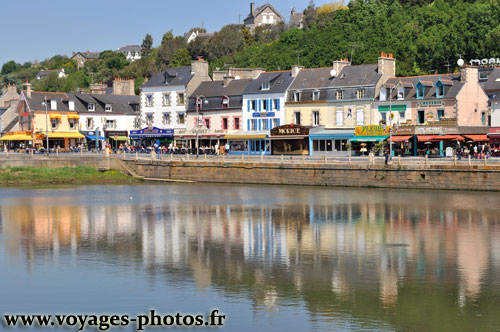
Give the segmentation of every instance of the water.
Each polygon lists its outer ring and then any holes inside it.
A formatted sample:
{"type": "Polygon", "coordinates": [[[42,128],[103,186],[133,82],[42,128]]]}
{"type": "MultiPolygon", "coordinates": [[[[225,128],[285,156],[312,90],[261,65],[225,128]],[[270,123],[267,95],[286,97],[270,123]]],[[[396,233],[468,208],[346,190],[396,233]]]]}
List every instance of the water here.
{"type": "MultiPolygon", "coordinates": [[[[197,185],[92,186],[68,187],[46,189],[0,189],[0,313],[143,314],[154,308],[158,313],[207,313],[216,308],[226,315],[225,328],[205,329],[212,331],[500,331],[500,212],[500,193],[485,193],[324,188],[320,187],[197,185]]],[[[14,330],[1,325],[0,329],[14,330]]]]}

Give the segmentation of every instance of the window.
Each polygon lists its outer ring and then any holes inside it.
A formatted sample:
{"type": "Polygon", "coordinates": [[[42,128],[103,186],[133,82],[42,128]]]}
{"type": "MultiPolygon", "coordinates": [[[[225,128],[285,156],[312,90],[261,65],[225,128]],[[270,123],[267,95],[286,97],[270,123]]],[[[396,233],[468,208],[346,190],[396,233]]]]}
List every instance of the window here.
{"type": "Polygon", "coordinates": [[[178,124],[185,124],[185,114],[183,113],[179,113],[178,116],[178,124]]]}
{"type": "Polygon", "coordinates": [[[171,104],[170,94],[166,93],[167,94],[163,94],[163,106],[170,106],[171,104]]]}
{"type": "Polygon", "coordinates": [[[184,105],[185,103],[185,97],[184,93],[179,93],[177,98],[178,102],[177,105],[184,105]]]}
{"type": "Polygon", "coordinates": [[[404,100],[405,96],[404,98],[404,87],[400,86],[399,88],[398,86],[397,95],[397,99],[400,100],[404,100]]]}
{"type": "Polygon", "coordinates": [[[295,119],[294,119],[295,121],[293,122],[297,125],[300,125],[301,123],[301,115],[300,110],[299,112],[295,112],[294,115],[295,119]]]}
{"type": "Polygon", "coordinates": [[[267,111],[269,110],[269,101],[268,99],[264,99],[263,102],[263,109],[267,111]]]}
{"type": "Polygon", "coordinates": [[[364,90],[362,89],[357,89],[356,94],[356,98],[359,99],[363,99],[364,97],[364,90]]]}
{"type": "Polygon", "coordinates": [[[209,129],[210,129],[210,119],[204,119],[204,123],[206,128],[209,129]]]}
{"type": "Polygon", "coordinates": [[[262,14],[262,23],[267,23],[267,14],[262,14]]]}
{"type": "Polygon", "coordinates": [[[272,24],[274,23],[274,15],[275,14],[271,13],[269,15],[269,23],[272,24]]]}
{"type": "Polygon", "coordinates": [[[53,119],[49,120],[51,121],[51,129],[54,130],[57,128],[57,119],[53,119]]]}
{"type": "Polygon", "coordinates": [[[357,119],[357,125],[362,126],[360,125],[364,125],[364,110],[360,109],[356,111],[357,119]]]}
{"type": "Polygon", "coordinates": [[[261,86],[261,89],[264,90],[268,90],[270,89],[270,85],[269,82],[263,82],[261,86]]]}
{"type": "Polygon", "coordinates": [[[74,101],[70,101],[69,100],[68,105],[70,111],[74,111],[75,109],[74,101]]]}
{"type": "Polygon", "coordinates": [[[399,114],[399,118],[400,122],[402,122],[406,120],[405,111],[400,111],[399,114]]]}
{"type": "Polygon", "coordinates": [[[312,112],[313,120],[313,126],[319,126],[319,111],[314,111],[312,112]]]}
{"type": "Polygon", "coordinates": [[[279,119],[277,118],[273,118],[273,128],[276,127],[280,126],[279,125],[279,119]]]}
{"type": "Polygon", "coordinates": [[[113,120],[106,120],[106,129],[114,129],[115,127],[115,121],[113,120]]]}
{"type": "Polygon", "coordinates": [[[152,113],[148,113],[147,115],[146,113],[146,123],[149,127],[150,126],[153,124],[153,115],[152,113]]]}
{"type": "Polygon", "coordinates": [[[252,100],[251,103],[251,110],[256,110],[257,103],[256,100],[252,100]]]}
{"type": "Polygon", "coordinates": [[[223,119],[222,124],[222,128],[223,130],[227,130],[228,128],[228,118],[223,118],[222,121],[223,119]]]}
{"type": "Polygon", "coordinates": [[[300,100],[300,92],[295,92],[294,95],[294,100],[295,102],[299,102],[300,100]]]}
{"type": "Polygon", "coordinates": [[[337,100],[342,100],[343,98],[343,92],[342,90],[338,90],[336,94],[337,100]]]}
{"type": "Polygon", "coordinates": [[[105,111],[107,112],[111,112],[112,110],[112,105],[110,104],[106,104],[105,107],[105,111]]]}
{"type": "Polygon", "coordinates": [[[238,118],[234,118],[234,129],[239,130],[240,128],[240,119],[238,118]]]}
{"type": "Polygon", "coordinates": [[[437,116],[438,120],[439,120],[444,117],[444,110],[440,109],[441,110],[437,110],[437,116]]]}
{"type": "Polygon", "coordinates": [[[444,96],[444,86],[441,82],[437,82],[436,87],[436,97],[439,98],[443,98],[444,96]]]}
{"type": "Polygon", "coordinates": [[[425,94],[425,89],[422,83],[418,82],[420,83],[417,83],[417,99],[420,99],[424,98],[425,94]]]}
{"type": "Polygon", "coordinates": [[[253,131],[256,131],[257,129],[257,119],[252,119],[251,122],[251,128],[249,128],[253,131]]]}
{"type": "Polygon", "coordinates": [[[381,118],[381,122],[382,120],[385,124],[387,120],[387,112],[380,112],[381,118]]]}
{"type": "Polygon", "coordinates": [[[273,109],[278,110],[280,109],[279,104],[280,106],[280,100],[278,99],[274,99],[273,102],[273,109]]]}
{"type": "Polygon", "coordinates": [[[222,108],[228,108],[229,106],[229,98],[226,96],[225,95],[222,99],[222,108]]]}
{"type": "Polygon", "coordinates": [[[93,118],[87,118],[87,127],[88,129],[92,129],[93,127],[93,118]]]}
{"type": "Polygon", "coordinates": [[[381,87],[380,94],[380,101],[386,101],[387,99],[387,88],[383,87],[382,89],[381,87]]]}
{"type": "Polygon", "coordinates": [[[50,100],[50,104],[51,110],[57,110],[57,101],[54,100],[50,100]]]}
{"type": "Polygon", "coordinates": [[[166,125],[170,124],[170,114],[168,113],[164,113],[163,116],[163,124],[166,125]]]}
{"type": "Polygon", "coordinates": [[[338,126],[342,126],[343,124],[343,112],[342,110],[338,110],[336,113],[336,125],[338,126]]]}
{"type": "Polygon", "coordinates": [[[313,94],[313,101],[319,100],[320,94],[320,92],[318,91],[314,91],[313,94]]]}
{"type": "Polygon", "coordinates": [[[261,124],[262,130],[268,130],[271,128],[268,128],[268,119],[261,119],[261,124]]]}
{"type": "Polygon", "coordinates": [[[423,110],[418,110],[418,124],[424,124],[425,122],[425,111],[423,110]]]}
{"type": "Polygon", "coordinates": [[[152,107],[153,105],[153,96],[152,94],[148,94],[147,96],[146,94],[146,106],[148,107],[152,107]]]}
{"type": "Polygon", "coordinates": [[[486,125],[486,112],[482,112],[481,115],[481,121],[483,125],[486,125]]]}
{"type": "Polygon", "coordinates": [[[91,112],[95,111],[95,105],[94,103],[90,103],[87,105],[88,111],[93,111],[91,112]]]}
{"type": "Polygon", "coordinates": [[[69,128],[71,129],[75,129],[75,121],[74,119],[70,119],[69,122],[69,128]]]}
{"type": "Polygon", "coordinates": [[[333,149],[333,147],[332,140],[313,140],[313,151],[321,151],[323,152],[328,151],[332,151],[333,149]]]}

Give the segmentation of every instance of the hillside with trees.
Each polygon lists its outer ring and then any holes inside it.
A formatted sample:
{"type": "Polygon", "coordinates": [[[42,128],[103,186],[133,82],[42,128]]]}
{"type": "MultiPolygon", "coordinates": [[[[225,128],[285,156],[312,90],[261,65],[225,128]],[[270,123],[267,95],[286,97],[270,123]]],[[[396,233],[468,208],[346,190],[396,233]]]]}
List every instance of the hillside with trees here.
{"type": "MultiPolygon", "coordinates": [[[[33,82],[33,89],[43,91],[74,91],[87,88],[91,82],[110,82],[114,77],[135,78],[137,88],[144,82],[144,78],[170,67],[187,66],[192,59],[202,57],[209,61],[212,70],[230,65],[236,67],[260,67],[270,70],[285,70],[298,63],[306,68],[330,66],[333,60],[352,57],[353,64],[375,63],[381,52],[393,53],[397,61],[397,75],[408,75],[448,72],[447,64],[451,65],[451,72],[455,69],[456,61],[460,55],[465,59],[500,57],[500,2],[488,0],[469,1],[465,0],[352,0],[345,8],[337,1],[317,8],[312,1],[304,11],[304,29],[292,28],[284,24],[260,27],[251,32],[243,25],[229,24],[211,36],[200,36],[187,45],[183,36],[174,36],[172,31],[165,33],[159,47],[153,47],[153,39],[148,33],[142,42],[143,58],[130,64],[121,53],[109,51],[102,52],[98,60],[86,61],[84,69],[78,70],[75,62],[67,57],[58,55],[39,63],[18,64],[14,60],[3,64],[0,74],[0,82],[21,84],[27,79],[33,82]],[[41,80],[32,81],[39,70],[64,68],[68,76],[59,80],[54,73],[41,80]]],[[[207,32],[199,28],[192,28],[201,32],[207,32]]]]}

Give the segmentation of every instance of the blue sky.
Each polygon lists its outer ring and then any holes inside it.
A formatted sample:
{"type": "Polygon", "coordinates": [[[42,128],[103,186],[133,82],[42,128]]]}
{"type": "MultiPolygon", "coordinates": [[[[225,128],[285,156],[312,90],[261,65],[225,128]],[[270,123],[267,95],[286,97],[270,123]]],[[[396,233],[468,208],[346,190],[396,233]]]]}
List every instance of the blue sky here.
{"type": "MultiPolygon", "coordinates": [[[[26,61],[41,60],[60,54],[71,56],[72,51],[99,51],[118,48],[126,45],[141,44],[147,32],[153,36],[155,47],[159,44],[164,33],[172,29],[175,35],[181,35],[192,27],[203,25],[210,32],[216,31],[226,24],[237,23],[240,15],[242,22],[249,12],[249,0],[212,0],[208,1],[192,0],[89,0],[83,1],[53,0],[26,0],[22,1],[2,1],[2,10],[0,43],[2,50],[0,54],[0,65],[12,59],[21,64],[26,61]]],[[[309,0],[273,0],[269,1],[288,21],[291,8],[295,7],[299,12],[308,6],[309,0]]],[[[315,0],[316,7],[331,1],[315,0]]],[[[254,1],[258,7],[267,1],[254,1]]]]}

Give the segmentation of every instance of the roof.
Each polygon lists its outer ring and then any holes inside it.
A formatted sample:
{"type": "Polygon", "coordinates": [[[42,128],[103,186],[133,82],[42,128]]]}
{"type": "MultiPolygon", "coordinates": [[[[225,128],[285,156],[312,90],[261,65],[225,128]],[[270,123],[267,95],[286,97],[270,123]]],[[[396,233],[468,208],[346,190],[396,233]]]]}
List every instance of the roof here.
{"type": "Polygon", "coordinates": [[[148,82],[144,83],[141,88],[153,87],[170,86],[184,86],[188,84],[194,75],[191,72],[191,68],[189,65],[188,67],[170,68],[166,70],[159,74],[155,75],[150,78],[148,82]]]}
{"type": "Polygon", "coordinates": [[[254,9],[254,13],[249,13],[249,15],[243,20],[245,21],[252,18],[256,17],[263,12],[266,8],[270,8],[273,11],[283,20],[283,16],[271,5],[268,3],[265,4],[254,9]]]}
{"type": "Polygon", "coordinates": [[[289,24],[292,26],[299,26],[302,21],[303,21],[304,14],[301,12],[297,12],[293,10],[292,11],[290,17],[289,24]]]}
{"type": "Polygon", "coordinates": [[[314,69],[304,69],[300,71],[295,79],[291,85],[289,89],[291,90],[312,89],[327,88],[332,82],[333,78],[330,73],[332,68],[316,68],[314,69]]]}
{"type": "Polygon", "coordinates": [[[58,73],[62,72],[64,70],[62,69],[57,69],[53,70],[42,70],[38,72],[37,77],[43,77],[47,76],[51,73],[53,72],[58,73]]]}
{"type": "Polygon", "coordinates": [[[279,72],[265,72],[260,74],[256,79],[252,80],[248,87],[245,90],[243,94],[245,95],[250,94],[264,94],[281,93],[285,93],[294,79],[292,76],[291,71],[283,71],[279,72]],[[262,90],[262,83],[267,82],[269,83],[269,90],[262,90]]]}
{"type": "Polygon", "coordinates": [[[344,87],[359,86],[374,85],[378,82],[382,75],[378,73],[378,64],[367,64],[363,65],[345,66],[340,72],[335,79],[331,81],[330,87],[344,87]]]}
{"type": "Polygon", "coordinates": [[[491,73],[488,79],[485,83],[481,84],[484,91],[491,91],[500,90],[500,68],[495,68],[491,73]]]}
{"type": "Polygon", "coordinates": [[[95,59],[99,58],[101,52],[89,52],[91,51],[83,52],[79,52],[81,51],[77,52],[72,56],[72,58],[76,56],[78,54],[80,54],[87,59],[95,59]]]}
{"type": "Polygon", "coordinates": [[[141,51],[141,47],[138,45],[129,45],[122,47],[117,50],[120,52],[139,52],[141,51]]]}
{"type": "MultiPolygon", "coordinates": [[[[422,76],[400,77],[393,77],[388,79],[385,84],[393,84],[394,86],[398,86],[399,82],[404,82],[403,86],[408,89],[405,93],[405,100],[412,100],[416,99],[417,85],[420,81],[425,87],[424,91],[425,95],[422,99],[436,98],[436,82],[441,81],[445,87],[445,94],[444,98],[456,98],[464,83],[460,81],[460,74],[443,74],[441,75],[428,75],[422,76]]],[[[394,98],[396,91],[394,91],[394,98]]]]}
{"type": "Polygon", "coordinates": [[[225,87],[222,81],[212,81],[202,82],[195,91],[194,91],[189,99],[188,106],[188,110],[195,111],[195,102],[196,96],[201,96],[205,97],[202,107],[203,110],[213,110],[222,108],[222,98],[226,96],[229,97],[229,108],[242,108],[242,95],[245,90],[252,81],[251,79],[244,79],[236,80],[232,79],[225,87]]]}

